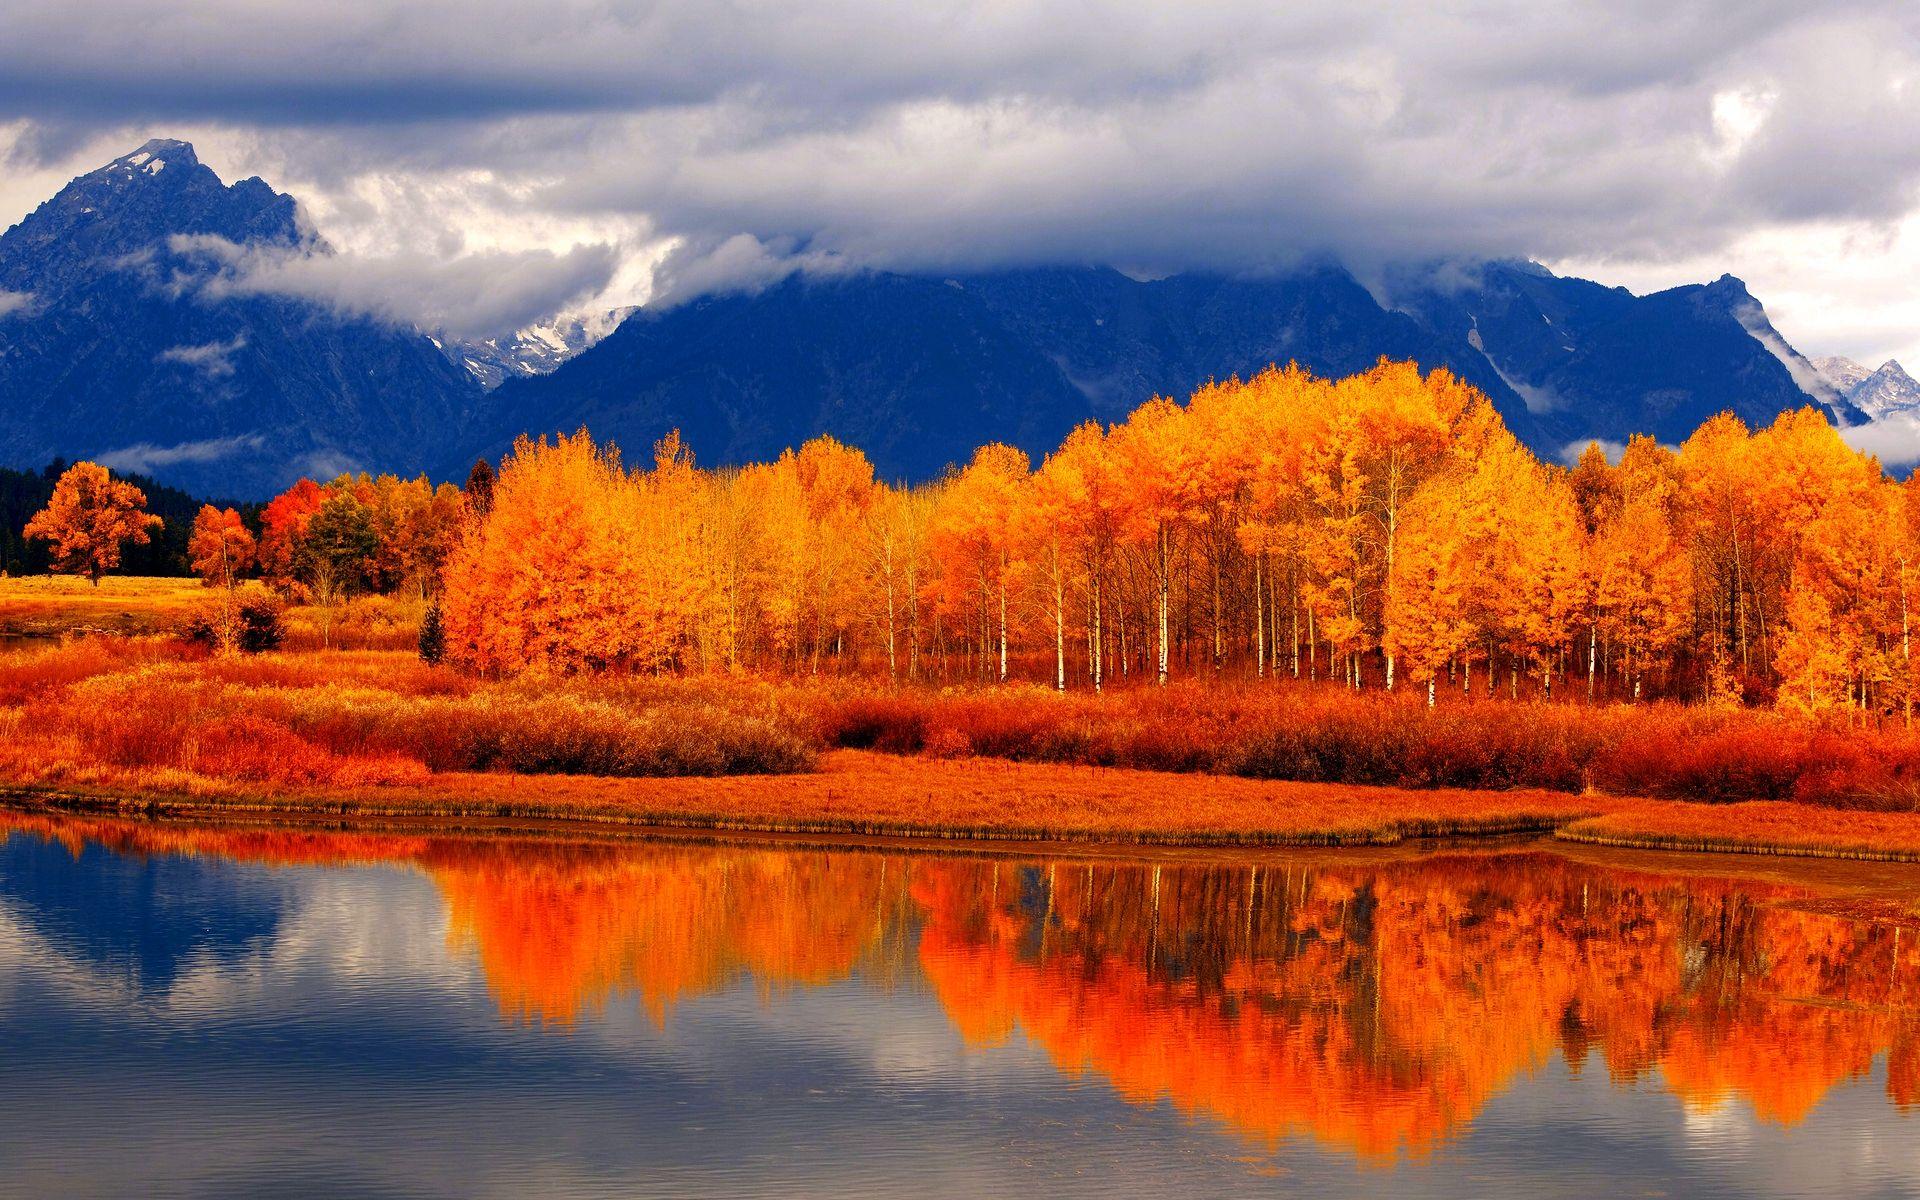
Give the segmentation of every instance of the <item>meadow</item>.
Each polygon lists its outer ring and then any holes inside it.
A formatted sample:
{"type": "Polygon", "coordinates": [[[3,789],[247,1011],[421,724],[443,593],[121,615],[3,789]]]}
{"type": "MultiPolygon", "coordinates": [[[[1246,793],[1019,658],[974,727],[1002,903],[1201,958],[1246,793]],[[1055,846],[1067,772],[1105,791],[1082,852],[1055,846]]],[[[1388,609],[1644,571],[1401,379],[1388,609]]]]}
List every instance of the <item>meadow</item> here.
{"type": "MultiPolygon", "coordinates": [[[[750,675],[480,678],[396,649],[308,648],[224,656],[172,635],[100,635],[19,644],[0,652],[0,787],[62,805],[146,810],[232,808],[297,816],[558,820],[827,833],[1236,844],[1397,842],[1401,838],[1531,830],[1609,844],[1920,859],[1920,739],[1901,725],[1833,727],[1760,710],[1483,700],[1427,707],[1420,697],[1269,680],[1057,693],[1039,686],[891,688],[866,678],[750,675]]],[[[155,625],[183,600],[159,585],[130,580],[119,596],[152,595],[155,625]]],[[[412,633],[402,613],[374,643],[412,633]]]]}

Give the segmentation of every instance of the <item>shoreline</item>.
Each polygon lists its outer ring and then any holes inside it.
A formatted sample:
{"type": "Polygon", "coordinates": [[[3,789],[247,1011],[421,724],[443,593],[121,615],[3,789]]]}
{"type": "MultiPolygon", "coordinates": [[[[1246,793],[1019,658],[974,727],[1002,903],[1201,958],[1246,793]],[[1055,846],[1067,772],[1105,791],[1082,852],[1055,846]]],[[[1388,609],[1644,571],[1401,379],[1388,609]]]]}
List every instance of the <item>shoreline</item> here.
{"type": "Polygon", "coordinates": [[[233,820],[338,829],[401,828],[424,833],[570,832],[614,836],[702,835],[875,840],[933,848],[1063,846],[1163,849],[1383,848],[1421,841],[1464,841],[1534,833],[1563,843],[1674,854],[1725,854],[1920,864],[1920,815],[1853,811],[1774,801],[1719,805],[1539,791],[1424,790],[1261,780],[985,759],[939,760],[842,750],[822,755],[820,770],[800,774],[633,778],[446,773],[420,785],[273,789],[194,777],[145,785],[108,780],[78,784],[0,782],[0,802],[25,812],[202,822],[233,820]],[[1180,795],[1177,814],[1163,800],[1180,795]]]}

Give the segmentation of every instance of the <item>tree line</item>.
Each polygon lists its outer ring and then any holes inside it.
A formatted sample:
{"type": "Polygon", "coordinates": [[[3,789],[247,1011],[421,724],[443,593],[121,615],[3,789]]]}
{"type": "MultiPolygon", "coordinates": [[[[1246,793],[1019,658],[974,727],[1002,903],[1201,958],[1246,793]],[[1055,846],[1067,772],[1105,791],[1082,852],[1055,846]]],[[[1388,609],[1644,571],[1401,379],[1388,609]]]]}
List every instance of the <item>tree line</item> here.
{"type": "Polygon", "coordinates": [[[1722,414],[1674,449],[1635,437],[1614,462],[1593,445],[1570,467],[1539,460],[1512,435],[1485,396],[1447,372],[1387,362],[1337,383],[1291,367],[1200,388],[1184,404],[1158,396],[1112,427],[1085,423],[1036,466],[1019,449],[991,443],[935,484],[887,486],[860,450],[820,437],[770,463],[703,471],[675,433],[637,470],[585,434],[516,444],[486,506],[464,523],[446,559],[443,615],[447,657],[476,671],[872,671],[900,681],[999,681],[1038,674],[1059,689],[1190,676],[1327,680],[1345,687],[1493,693],[1771,703],[1808,711],[1909,712],[1914,691],[1908,597],[1920,498],[1842,440],[1817,410],[1791,412],[1760,431],[1722,414]]]}
{"type": "MultiPolygon", "coordinates": [[[[1911,648],[1911,568],[1920,539],[1920,494],[1847,445],[1819,411],[1802,409],[1754,431],[1729,414],[1712,418],[1677,448],[1634,437],[1613,460],[1594,444],[1570,467],[1542,461],[1515,439],[1484,395],[1450,374],[1388,361],[1337,383],[1291,367],[1203,387],[1183,403],[1156,396],[1116,425],[1082,424],[1035,467],[1022,451],[996,442],[933,484],[886,485],[860,450],[822,436],[765,464],[701,470],[677,432],[657,443],[651,463],[632,469],[587,435],[519,442],[497,475],[481,461],[465,487],[365,474],[298,483],[259,509],[201,507],[185,555],[210,584],[255,577],[325,610],[352,592],[405,593],[427,600],[435,653],[475,671],[825,671],[940,683],[1040,677],[1060,689],[1196,677],[1325,680],[1345,687],[1456,693],[1775,703],[1805,712],[1910,713],[1916,684],[1911,648]]],[[[56,567],[95,574],[160,527],[96,516],[95,557],[55,536],[111,490],[103,467],[77,464],[24,532],[49,544],[56,567]]]]}
{"type": "MultiPolygon", "coordinates": [[[[441,566],[470,511],[466,494],[456,486],[387,475],[341,475],[325,485],[304,478],[266,504],[243,508],[201,503],[186,521],[178,516],[185,494],[158,488],[162,504],[150,505],[148,485],[115,476],[99,464],[81,461],[46,480],[37,512],[23,523],[20,535],[46,569],[88,575],[96,584],[103,573],[124,567],[139,574],[152,566],[152,544],[165,539],[171,556],[210,586],[230,588],[255,577],[289,597],[326,607],[350,595],[410,593],[426,600],[437,587],[441,566]],[[149,507],[176,514],[167,519],[149,507]]],[[[474,479],[490,479],[491,467],[478,463],[474,479]]]]}

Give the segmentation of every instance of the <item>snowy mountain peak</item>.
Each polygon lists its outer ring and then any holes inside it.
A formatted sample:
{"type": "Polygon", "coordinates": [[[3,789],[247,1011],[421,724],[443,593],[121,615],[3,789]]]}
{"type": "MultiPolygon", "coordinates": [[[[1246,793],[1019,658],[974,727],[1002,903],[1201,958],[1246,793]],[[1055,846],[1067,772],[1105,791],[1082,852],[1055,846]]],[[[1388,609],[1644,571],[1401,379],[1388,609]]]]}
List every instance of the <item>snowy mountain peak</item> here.
{"type": "Polygon", "coordinates": [[[1877,419],[1896,412],[1902,412],[1920,408],[1920,385],[1894,360],[1888,360],[1848,392],[1851,402],[1870,417],[1877,419]]]}
{"type": "Polygon", "coordinates": [[[558,317],[507,336],[477,341],[453,341],[440,347],[449,359],[464,369],[488,391],[509,379],[546,375],[599,341],[635,310],[629,307],[583,317],[558,317]]]}
{"type": "Polygon", "coordinates": [[[1841,356],[1812,357],[1812,364],[1830,384],[1843,394],[1849,392],[1873,373],[1870,369],[1851,359],[1841,356]]]}
{"type": "Polygon", "coordinates": [[[1876,369],[1870,370],[1856,361],[1840,356],[1832,356],[1813,360],[1823,377],[1844,394],[1849,403],[1870,419],[1876,420],[1892,414],[1920,408],[1920,385],[1908,374],[1897,360],[1888,360],[1876,369]]]}
{"type": "Polygon", "coordinates": [[[136,150],[120,157],[92,173],[94,177],[113,179],[134,179],[159,175],[168,168],[187,169],[199,166],[199,161],[192,145],[184,141],[157,138],[148,141],[136,150]]]}

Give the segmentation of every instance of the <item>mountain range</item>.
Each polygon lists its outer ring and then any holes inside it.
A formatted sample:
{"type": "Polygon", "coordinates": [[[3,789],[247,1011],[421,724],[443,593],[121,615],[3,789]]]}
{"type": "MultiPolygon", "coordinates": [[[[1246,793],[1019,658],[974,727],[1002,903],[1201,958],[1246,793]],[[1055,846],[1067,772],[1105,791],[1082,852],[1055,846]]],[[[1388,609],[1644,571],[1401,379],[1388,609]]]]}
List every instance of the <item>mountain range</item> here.
{"type": "Polygon", "coordinates": [[[1081,420],[1117,421],[1144,399],[1289,361],[1334,377],[1366,369],[1383,355],[1451,369],[1486,391],[1518,434],[1544,456],[1642,431],[1676,442],[1711,414],[1729,409],[1754,425],[1811,402],[1848,424],[1909,404],[1915,384],[1894,363],[1871,373],[1802,358],[1771,326],[1760,303],[1733,277],[1641,296],[1513,260],[1405,268],[1365,282],[1337,263],[1310,264],[1270,278],[1188,274],[1143,280],[1103,267],[1042,267],[947,275],[869,271],[792,276],[759,290],[712,294],[590,321],[559,320],[503,338],[455,343],[247,283],[247,255],[324,256],[332,251],[300,222],[296,202],[255,177],[226,186],[182,141],[156,141],[74,181],[0,238],[0,464],[28,467],[83,456],[208,494],[264,496],[302,475],[366,468],[461,478],[475,455],[499,455],[518,434],[588,429],[636,454],[676,427],[709,465],[764,458],[823,431],[864,448],[888,478],[929,479],[986,440],[1010,440],[1038,458],[1081,420]]]}
{"type": "Polygon", "coordinates": [[[1898,361],[1889,360],[1874,370],[1850,359],[1834,356],[1814,359],[1813,364],[1822,376],[1849,405],[1871,420],[1880,420],[1889,416],[1920,410],[1920,383],[1911,378],[1898,361]]]}
{"type": "Polygon", "coordinates": [[[28,468],[58,457],[88,457],[125,470],[140,471],[204,494],[258,496],[303,473],[324,475],[362,464],[404,471],[423,470],[442,439],[458,429],[480,394],[479,386],[420,333],[324,312],[304,300],[206,289],[207,267],[189,247],[202,238],[293,253],[325,254],[328,248],[301,230],[294,201],[255,177],[227,186],[181,141],[154,141],[71,183],[0,237],[0,287],[10,298],[0,324],[0,463],[28,468]]]}

